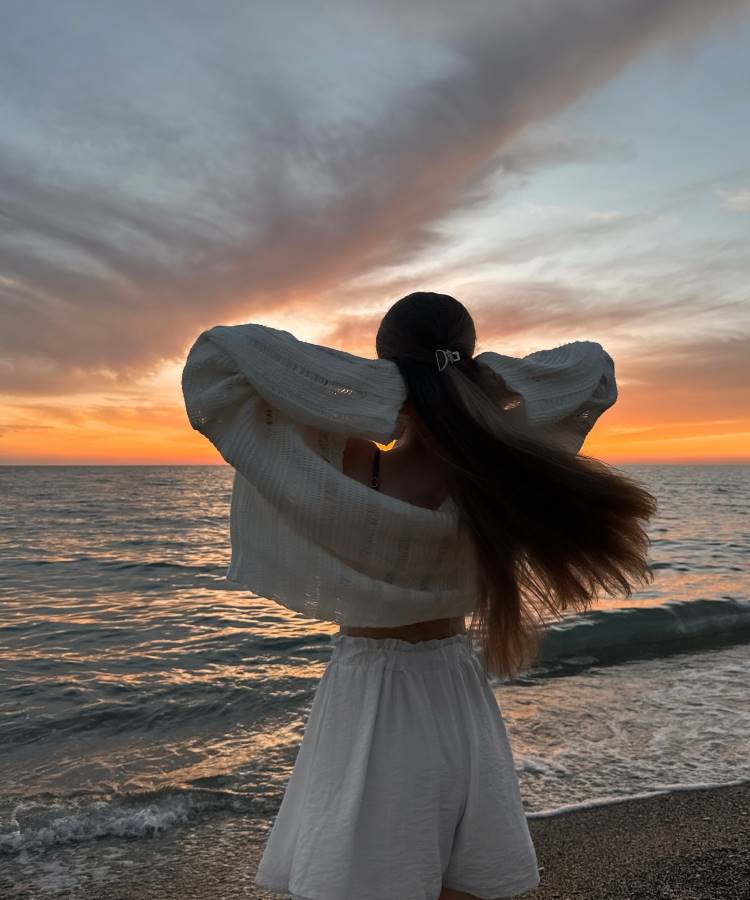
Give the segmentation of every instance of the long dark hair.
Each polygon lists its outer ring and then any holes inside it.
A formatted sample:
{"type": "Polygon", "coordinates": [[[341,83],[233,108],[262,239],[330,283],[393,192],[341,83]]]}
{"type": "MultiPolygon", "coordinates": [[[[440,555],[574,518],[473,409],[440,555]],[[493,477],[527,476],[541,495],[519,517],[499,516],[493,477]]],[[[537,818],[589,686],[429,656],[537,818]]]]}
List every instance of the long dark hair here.
{"type": "Polygon", "coordinates": [[[656,499],[642,485],[590,456],[572,453],[542,438],[528,426],[523,402],[495,372],[473,360],[476,338],[474,322],[467,309],[452,296],[430,292],[414,292],[395,302],[382,319],[376,338],[377,356],[394,360],[402,374],[418,435],[445,464],[449,491],[458,509],[458,527],[468,530],[478,566],[480,590],[469,631],[479,637],[483,664],[489,672],[511,676],[536,659],[547,622],[569,610],[588,611],[598,592],[630,596],[633,584],[647,584],[654,578],[647,561],[649,541],[644,525],[657,511],[656,499]],[[461,359],[440,371],[436,365],[435,348],[459,350],[461,359]]]}

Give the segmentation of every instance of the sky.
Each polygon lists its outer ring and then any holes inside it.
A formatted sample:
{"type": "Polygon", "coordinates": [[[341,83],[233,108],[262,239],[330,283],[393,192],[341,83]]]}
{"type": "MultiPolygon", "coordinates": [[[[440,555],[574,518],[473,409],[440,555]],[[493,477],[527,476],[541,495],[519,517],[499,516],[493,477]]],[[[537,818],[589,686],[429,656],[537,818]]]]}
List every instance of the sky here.
{"type": "Polygon", "coordinates": [[[199,333],[216,324],[257,322],[291,331],[296,337],[373,358],[377,323],[393,302],[416,289],[452,294],[469,309],[477,326],[478,348],[516,356],[575,340],[598,340],[614,358],[620,398],[596,424],[581,450],[611,463],[750,463],[750,3],[733,0],[497,0],[378,2],[152,0],[148,2],[5,0],[0,13],[0,464],[109,464],[222,463],[218,453],[187,421],[179,382],[186,354],[199,333]]]}

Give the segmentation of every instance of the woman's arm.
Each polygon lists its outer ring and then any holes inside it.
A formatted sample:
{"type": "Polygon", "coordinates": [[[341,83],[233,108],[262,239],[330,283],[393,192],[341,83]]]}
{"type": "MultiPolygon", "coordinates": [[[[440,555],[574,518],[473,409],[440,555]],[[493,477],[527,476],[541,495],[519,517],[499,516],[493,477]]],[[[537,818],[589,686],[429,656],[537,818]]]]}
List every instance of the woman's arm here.
{"type": "Polygon", "coordinates": [[[574,453],[579,451],[586,437],[601,414],[616,402],[618,393],[613,359],[599,343],[591,341],[574,341],[554,348],[537,351],[521,358],[510,357],[488,351],[478,355],[476,359],[502,378],[508,388],[523,398],[527,419],[537,434],[562,446],[574,453]]]}
{"type": "Polygon", "coordinates": [[[388,444],[398,426],[398,416],[407,391],[397,366],[391,360],[362,358],[339,350],[298,340],[291,333],[259,324],[244,324],[233,326],[216,326],[201,333],[188,353],[182,376],[183,396],[190,424],[214,444],[225,460],[247,477],[256,476],[267,455],[274,451],[270,437],[275,422],[324,435],[355,436],[388,444]]]}

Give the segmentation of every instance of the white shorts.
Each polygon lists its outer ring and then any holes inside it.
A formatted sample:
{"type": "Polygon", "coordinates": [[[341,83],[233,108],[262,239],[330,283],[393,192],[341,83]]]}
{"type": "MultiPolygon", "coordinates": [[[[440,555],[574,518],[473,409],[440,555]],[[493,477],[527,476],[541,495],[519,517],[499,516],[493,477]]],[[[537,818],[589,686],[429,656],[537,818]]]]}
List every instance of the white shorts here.
{"type": "Polygon", "coordinates": [[[485,898],[509,897],[537,887],[540,879],[535,851],[528,828],[512,754],[501,711],[467,633],[413,643],[394,638],[379,639],[333,633],[331,658],[317,687],[294,767],[255,876],[255,886],[305,900],[437,900],[443,886],[485,898]]]}

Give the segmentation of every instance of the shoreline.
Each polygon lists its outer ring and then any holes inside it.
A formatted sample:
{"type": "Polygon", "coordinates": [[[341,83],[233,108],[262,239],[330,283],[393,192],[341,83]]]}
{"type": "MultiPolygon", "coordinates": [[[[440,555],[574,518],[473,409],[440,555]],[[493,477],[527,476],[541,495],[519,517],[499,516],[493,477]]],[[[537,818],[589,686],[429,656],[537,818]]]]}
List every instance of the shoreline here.
{"type": "Polygon", "coordinates": [[[693,793],[750,785],[750,779],[742,779],[732,782],[699,784],[675,785],[664,789],[645,792],[626,797],[619,797],[595,800],[561,807],[548,811],[527,814],[528,823],[538,819],[544,820],[580,812],[612,806],[622,803],[632,803],[642,800],[646,800],[675,793],[693,793]]]}
{"type": "MultiPolygon", "coordinates": [[[[695,788],[595,805],[527,819],[541,870],[540,887],[517,897],[530,900],[750,900],[750,783],[695,788]]],[[[147,838],[133,840],[109,838],[64,846],[27,860],[29,879],[25,884],[0,880],[0,896],[16,900],[204,900],[286,900],[284,895],[257,889],[253,880],[265,841],[252,837],[251,819],[227,812],[147,838]]]]}

